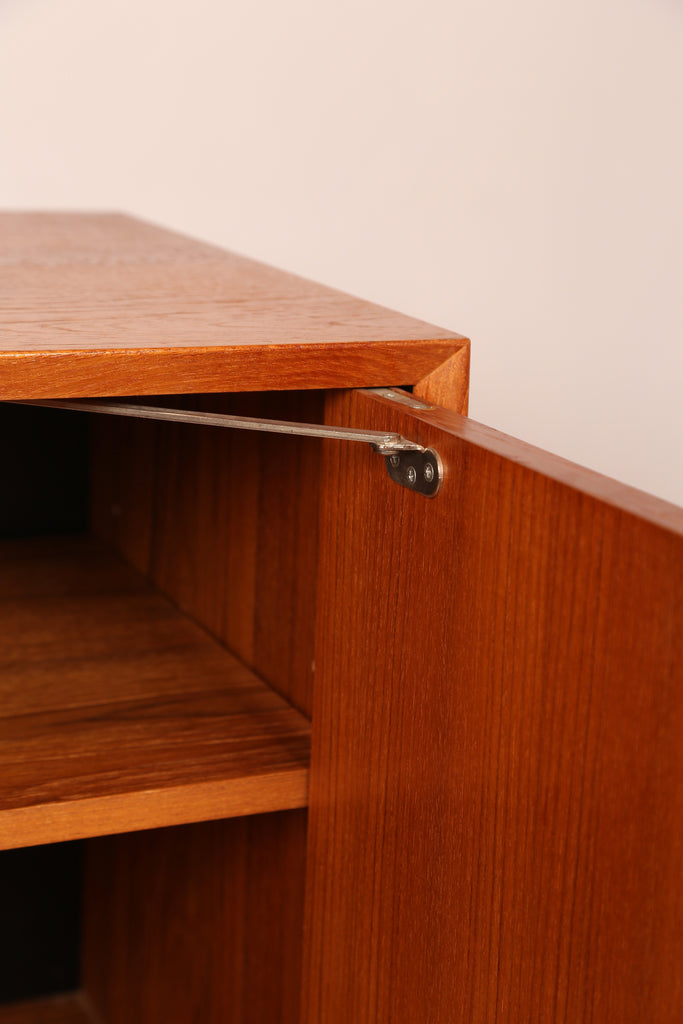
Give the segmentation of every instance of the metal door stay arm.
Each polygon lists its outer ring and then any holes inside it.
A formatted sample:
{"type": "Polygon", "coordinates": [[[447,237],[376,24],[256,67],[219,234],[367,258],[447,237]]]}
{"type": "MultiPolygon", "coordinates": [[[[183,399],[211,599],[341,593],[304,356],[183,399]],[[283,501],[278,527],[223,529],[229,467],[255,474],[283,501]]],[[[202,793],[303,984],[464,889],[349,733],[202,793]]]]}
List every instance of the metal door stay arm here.
{"type": "Polygon", "coordinates": [[[331,425],[313,424],[238,416],[230,414],[157,407],[100,399],[57,399],[51,400],[17,402],[17,404],[126,417],[290,435],[368,443],[374,451],[384,456],[389,474],[395,482],[427,496],[435,496],[441,484],[442,468],[438,454],[396,433],[331,425]]]}

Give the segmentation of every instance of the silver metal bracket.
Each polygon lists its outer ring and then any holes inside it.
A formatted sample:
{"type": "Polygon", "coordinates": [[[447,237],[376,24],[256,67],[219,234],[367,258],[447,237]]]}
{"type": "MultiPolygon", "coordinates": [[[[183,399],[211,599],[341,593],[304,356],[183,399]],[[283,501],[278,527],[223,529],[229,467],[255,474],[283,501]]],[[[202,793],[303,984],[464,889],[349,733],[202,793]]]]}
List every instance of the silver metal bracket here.
{"type": "Polygon", "coordinates": [[[403,451],[386,456],[385,460],[387,469],[392,480],[402,486],[428,497],[434,497],[440,489],[443,478],[443,468],[441,460],[437,452],[432,449],[425,449],[421,451],[403,451]]]}
{"type": "Polygon", "coordinates": [[[441,461],[437,453],[395,433],[336,426],[263,419],[219,413],[201,412],[141,405],[104,399],[51,400],[16,402],[18,404],[75,411],[236,429],[369,443],[374,451],[385,456],[389,476],[398,484],[423,495],[432,496],[438,492],[443,474],[441,461]]]}

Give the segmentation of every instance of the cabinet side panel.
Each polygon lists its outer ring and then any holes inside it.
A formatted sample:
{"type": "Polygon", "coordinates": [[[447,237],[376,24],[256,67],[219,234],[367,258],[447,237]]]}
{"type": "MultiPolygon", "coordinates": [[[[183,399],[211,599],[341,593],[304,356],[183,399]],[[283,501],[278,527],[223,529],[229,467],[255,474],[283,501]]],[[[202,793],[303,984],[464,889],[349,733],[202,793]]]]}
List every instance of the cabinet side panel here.
{"type": "Polygon", "coordinates": [[[461,414],[466,415],[468,410],[469,396],[470,361],[470,345],[468,341],[442,364],[416,383],[413,389],[414,396],[424,401],[461,414]]]}
{"type": "MultiPolygon", "coordinates": [[[[114,543],[129,561],[150,576],[155,585],[303,712],[310,715],[315,612],[319,476],[319,443],[310,439],[284,438],[220,429],[93,417],[91,520],[94,533],[114,543]]],[[[322,397],[315,392],[260,395],[198,396],[152,400],[158,404],[318,423],[322,418],[322,397]]]]}
{"type": "Polygon", "coordinates": [[[615,483],[602,480],[452,414],[413,413],[363,393],[331,396],[328,421],[394,430],[440,451],[447,473],[441,494],[429,500],[392,484],[377,456],[359,447],[325,445],[321,493],[321,555],[311,787],[304,999],[306,1024],[516,1024],[523,1022],[626,1024],[679,1024],[683,1012],[683,516],[641,501],[615,483]]]}
{"type": "Polygon", "coordinates": [[[187,1024],[191,1021],[212,1024],[299,1024],[301,948],[306,813],[296,811],[90,840],[86,860],[83,987],[103,1024],[187,1024]]]}

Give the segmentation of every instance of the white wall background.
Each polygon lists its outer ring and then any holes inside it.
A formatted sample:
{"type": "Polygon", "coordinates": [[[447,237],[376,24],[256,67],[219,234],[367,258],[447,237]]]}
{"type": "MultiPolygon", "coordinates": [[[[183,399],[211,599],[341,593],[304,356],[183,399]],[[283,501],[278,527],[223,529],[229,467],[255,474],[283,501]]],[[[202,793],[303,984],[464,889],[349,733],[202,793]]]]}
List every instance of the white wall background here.
{"type": "Polygon", "coordinates": [[[471,413],[473,417],[683,505],[682,201],[683,5],[680,0],[360,0],[240,0],[0,0],[0,207],[115,208],[135,213],[468,334],[473,338],[471,413]]]}

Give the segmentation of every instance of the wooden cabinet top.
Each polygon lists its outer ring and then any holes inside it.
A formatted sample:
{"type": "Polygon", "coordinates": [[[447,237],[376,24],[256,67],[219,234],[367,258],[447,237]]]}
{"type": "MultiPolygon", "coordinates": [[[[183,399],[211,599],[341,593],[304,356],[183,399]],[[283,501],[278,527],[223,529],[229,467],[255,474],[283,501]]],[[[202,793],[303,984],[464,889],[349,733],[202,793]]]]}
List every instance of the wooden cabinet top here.
{"type": "Polygon", "coordinates": [[[47,398],[60,396],[278,390],[415,384],[468,345],[460,335],[120,214],[0,213],[0,399],[47,398]]]}

